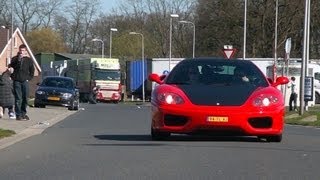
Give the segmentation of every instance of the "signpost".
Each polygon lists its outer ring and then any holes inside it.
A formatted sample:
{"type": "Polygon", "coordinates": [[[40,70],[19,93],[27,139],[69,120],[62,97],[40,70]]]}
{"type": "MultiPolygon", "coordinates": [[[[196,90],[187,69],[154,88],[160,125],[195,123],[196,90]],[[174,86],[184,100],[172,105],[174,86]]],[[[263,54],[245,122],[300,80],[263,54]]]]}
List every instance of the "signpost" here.
{"type": "Polygon", "coordinates": [[[309,101],[313,101],[313,91],[314,93],[313,86],[314,88],[313,83],[313,77],[307,76],[305,78],[305,83],[304,90],[305,88],[304,95],[304,99],[307,105],[308,100],[309,101]]]}
{"type": "Polygon", "coordinates": [[[230,45],[224,45],[223,54],[226,59],[232,59],[235,53],[236,53],[236,49],[232,47],[234,46],[230,45]]]}
{"type": "MultiPolygon", "coordinates": [[[[284,67],[282,69],[282,76],[284,76],[288,77],[289,73],[289,61],[291,49],[291,38],[289,38],[286,40],[285,47],[285,52],[284,67]]],[[[286,94],[287,88],[286,88],[287,86],[284,87],[284,89],[282,85],[281,87],[281,91],[282,91],[284,95],[284,99],[286,99],[286,94]]],[[[276,75],[276,73],[273,74],[276,75]]],[[[275,70],[276,72],[276,69],[275,70]]]]}

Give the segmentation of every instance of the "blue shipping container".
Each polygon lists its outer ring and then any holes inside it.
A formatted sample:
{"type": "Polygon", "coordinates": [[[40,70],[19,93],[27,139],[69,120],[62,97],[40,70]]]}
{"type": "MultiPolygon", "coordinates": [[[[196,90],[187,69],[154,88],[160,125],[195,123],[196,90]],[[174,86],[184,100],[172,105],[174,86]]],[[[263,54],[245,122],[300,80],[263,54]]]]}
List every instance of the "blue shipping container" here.
{"type": "MultiPolygon", "coordinates": [[[[148,75],[148,70],[147,61],[144,61],[144,79],[143,76],[142,65],[143,61],[141,60],[135,60],[130,62],[130,91],[135,94],[140,94],[142,91],[142,85],[144,82],[146,86],[146,83],[148,75]]],[[[146,90],[146,87],[145,88],[146,90]]]]}

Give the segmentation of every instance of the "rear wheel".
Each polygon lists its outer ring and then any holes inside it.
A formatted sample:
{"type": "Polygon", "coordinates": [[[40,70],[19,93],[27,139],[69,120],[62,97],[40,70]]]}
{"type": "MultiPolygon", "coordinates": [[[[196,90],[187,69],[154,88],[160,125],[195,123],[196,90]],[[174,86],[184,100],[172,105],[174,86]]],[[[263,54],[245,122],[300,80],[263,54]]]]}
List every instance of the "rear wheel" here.
{"type": "Polygon", "coordinates": [[[152,140],[164,140],[169,137],[170,137],[171,134],[166,132],[160,132],[151,128],[151,134],[152,140]]]}

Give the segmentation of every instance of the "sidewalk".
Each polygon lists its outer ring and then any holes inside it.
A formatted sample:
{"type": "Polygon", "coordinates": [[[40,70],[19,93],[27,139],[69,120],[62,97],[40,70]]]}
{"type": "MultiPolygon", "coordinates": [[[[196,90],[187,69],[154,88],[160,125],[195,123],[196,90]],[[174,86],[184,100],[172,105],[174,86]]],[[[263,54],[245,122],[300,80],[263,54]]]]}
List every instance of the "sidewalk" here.
{"type": "Polygon", "coordinates": [[[34,135],[42,133],[45,129],[53,125],[78,111],[70,111],[66,108],[62,107],[48,106],[45,108],[38,108],[28,107],[27,111],[28,116],[30,117],[30,121],[18,121],[14,119],[9,119],[7,112],[7,108],[4,117],[0,119],[0,128],[5,129],[12,130],[16,132],[16,134],[10,137],[0,139],[0,150],[22,140],[34,135]]]}

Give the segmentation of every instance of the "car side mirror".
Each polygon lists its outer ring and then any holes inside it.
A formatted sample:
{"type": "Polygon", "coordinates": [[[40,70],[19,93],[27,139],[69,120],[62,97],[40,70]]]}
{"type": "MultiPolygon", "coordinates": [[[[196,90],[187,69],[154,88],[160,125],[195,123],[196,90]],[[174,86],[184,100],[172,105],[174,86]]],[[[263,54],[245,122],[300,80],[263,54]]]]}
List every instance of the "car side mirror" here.
{"type": "Polygon", "coordinates": [[[148,76],[148,79],[153,82],[155,82],[159,84],[163,84],[163,80],[162,82],[163,79],[157,74],[153,74],[155,73],[151,74],[148,76]]]}
{"type": "Polygon", "coordinates": [[[277,87],[276,86],[285,84],[289,83],[289,79],[286,77],[282,76],[277,78],[275,83],[272,84],[273,87],[277,87]]]}

